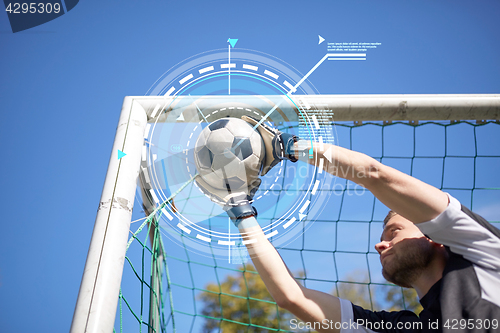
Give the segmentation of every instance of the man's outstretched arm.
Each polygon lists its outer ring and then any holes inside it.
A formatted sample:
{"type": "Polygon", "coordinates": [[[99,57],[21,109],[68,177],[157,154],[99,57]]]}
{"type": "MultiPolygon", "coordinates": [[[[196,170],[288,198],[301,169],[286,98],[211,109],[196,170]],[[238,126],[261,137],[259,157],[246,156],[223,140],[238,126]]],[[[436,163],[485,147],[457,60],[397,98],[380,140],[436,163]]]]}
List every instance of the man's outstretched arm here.
{"type": "MultiPolygon", "coordinates": [[[[440,190],[415,178],[383,164],[364,154],[333,145],[325,144],[321,152],[319,144],[313,143],[313,153],[315,158],[307,159],[308,163],[314,165],[323,157],[323,169],[331,174],[354,182],[368,189],[385,205],[407,219],[415,223],[425,222],[434,218],[446,209],[448,202],[448,196],[440,190]],[[325,152],[328,152],[328,158],[325,157],[325,152]]],[[[309,145],[309,142],[301,141],[295,144],[296,157],[300,149],[304,149],[303,144],[309,145]]]]}
{"type": "MultiPolygon", "coordinates": [[[[246,245],[255,267],[271,295],[279,306],[289,311],[305,322],[316,323],[320,323],[325,319],[334,322],[340,322],[341,318],[340,300],[335,296],[306,288],[297,283],[293,277],[277,251],[264,234],[254,217],[250,217],[244,221],[246,225],[255,225],[250,227],[239,226],[239,229],[245,240],[253,240],[246,245]]],[[[340,332],[335,329],[335,325],[332,325],[331,329],[317,330],[320,332],[340,332]]]]}
{"type": "MultiPolygon", "coordinates": [[[[369,189],[379,200],[405,218],[415,223],[425,222],[434,218],[446,209],[449,200],[446,194],[434,187],[390,167],[384,165],[367,155],[336,146],[327,144],[313,143],[313,159],[306,158],[309,164],[316,165],[322,158],[324,170],[334,175],[353,181],[369,189]]],[[[283,133],[264,124],[260,124],[257,128],[263,139],[266,149],[266,156],[262,176],[281,160],[286,159],[294,162],[300,159],[301,151],[306,151],[305,156],[309,155],[310,141],[302,140],[291,134],[283,133]]],[[[254,126],[258,124],[257,120],[247,116],[241,118],[254,126]]]]}

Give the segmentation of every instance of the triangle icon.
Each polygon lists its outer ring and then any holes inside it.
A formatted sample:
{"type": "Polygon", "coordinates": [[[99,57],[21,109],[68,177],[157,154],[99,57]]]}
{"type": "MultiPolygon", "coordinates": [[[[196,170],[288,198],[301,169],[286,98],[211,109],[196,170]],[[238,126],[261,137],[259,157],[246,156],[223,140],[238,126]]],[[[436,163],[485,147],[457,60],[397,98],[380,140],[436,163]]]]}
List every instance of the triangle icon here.
{"type": "Polygon", "coordinates": [[[125,156],[128,155],[126,154],[120,150],[118,150],[118,159],[120,159],[125,156]]]}
{"type": "Polygon", "coordinates": [[[332,163],[333,155],[332,147],[330,146],[327,150],[327,151],[323,153],[323,156],[331,163],[332,163]]]}
{"type": "Polygon", "coordinates": [[[176,120],[177,121],[185,121],[185,119],[182,113],[181,113],[176,120]]]}
{"type": "Polygon", "coordinates": [[[299,213],[299,219],[301,222],[304,218],[304,217],[308,216],[305,214],[299,213]]]}
{"type": "Polygon", "coordinates": [[[238,40],[239,39],[230,39],[230,38],[226,41],[230,43],[231,47],[232,47],[234,48],[238,40]]]}
{"type": "Polygon", "coordinates": [[[319,39],[318,46],[320,44],[324,41],[326,40],[322,37],[323,36],[318,35],[319,39]]]}

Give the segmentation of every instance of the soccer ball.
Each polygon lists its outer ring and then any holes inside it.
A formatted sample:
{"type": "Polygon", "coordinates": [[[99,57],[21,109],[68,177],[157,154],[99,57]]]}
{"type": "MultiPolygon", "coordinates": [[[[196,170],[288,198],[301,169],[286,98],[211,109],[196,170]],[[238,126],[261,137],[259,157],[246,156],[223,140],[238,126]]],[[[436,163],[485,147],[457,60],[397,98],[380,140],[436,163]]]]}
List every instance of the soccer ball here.
{"type": "Polygon", "coordinates": [[[200,134],[195,144],[194,157],[195,164],[198,171],[202,178],[210,185],[218,189],[229,189],[232,191],[241,189],[247,186],[257,179],[261,170],[265,153],[263,140],[258,131],[253,129],[251,125],[245,121],[238,118],[222,118],[213,122],[205,128],[200,134]]]}

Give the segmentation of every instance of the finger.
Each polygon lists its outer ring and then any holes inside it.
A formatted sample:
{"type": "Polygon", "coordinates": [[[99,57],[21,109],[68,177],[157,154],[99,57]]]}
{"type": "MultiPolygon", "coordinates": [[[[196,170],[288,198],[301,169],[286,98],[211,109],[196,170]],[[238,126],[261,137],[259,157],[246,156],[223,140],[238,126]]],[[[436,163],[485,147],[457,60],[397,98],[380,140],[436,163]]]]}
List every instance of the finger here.
{"type": "Polygon", "coordinates": [[[265,160],[263,168],[261,174],[262,176],[266,175],[269,170],[276,164],[275,159],[273,153],[273,149],[272,140],[269,144],[265,142],[265,160]]]}
{"type": "MultiPolygon", "coordinates": [[[[264,142],[265,150],[265,156],[263,169],[261,175],[265,175],[272,168],[274,160],[274,156],[273,151],[274,147],[273,144],[273,140],[276,134],[269,129],[263,124],[257,127],[264,142]]],[[[247,116],[242,116],[241,119],[249,123],[254,126],[259,123],[257,120],[251,117],[247,116]]]]}
{"type": "Polygon", "coordinates": [[[249,183],[248,190],[248,194],[253,200],[253,198],[255,194],[258,190],[261,183],[261,179],[259,178],[258,177],[255,181],[250,184],[249,183]]]}
{"type": "MultiPolygon", "coordinates": [[[[263,137],[268,137],[272,140],[276,134],[276,131],[275,131],[268,126],[263,123],[257,127],[257,129],[263,137]]],[[[253,126],[257,125],[259,122],[258,120],[252,117],[245,115],[241,117],[241,119],[249,123],[253,126]]]]}
{"type": "Polygon", "coordinates": [[[227,202],[225,198],[228,194],[226,190],[220,190],[215,188],[211,186],[200,176],[198,176],[195,181],[201,191],[212,201],[218,204],[223,205],[227,202]]]}
{"type": "Polygon", "coordinates": [[[244,115],[240,118],[243,120],[249,123],[253,126],[254,126],[259,123],[258,122],[255,118],[248,116],[244,115]]]}

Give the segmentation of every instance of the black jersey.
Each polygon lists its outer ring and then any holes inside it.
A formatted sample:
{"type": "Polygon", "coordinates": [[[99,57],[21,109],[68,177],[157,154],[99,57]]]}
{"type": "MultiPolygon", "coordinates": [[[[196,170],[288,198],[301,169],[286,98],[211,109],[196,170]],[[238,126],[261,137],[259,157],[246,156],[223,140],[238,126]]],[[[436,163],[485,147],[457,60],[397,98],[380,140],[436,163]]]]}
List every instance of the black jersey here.
{"type": "Polygon", "coordinates": [[[500,230],[494,227],[483,218],[464,207],[454,198],[449,196],[450,202],[446,210],[433,220],[417,225],[424,234],[436,242],[445,245],[449,255],[442,277],[427,293],[420,301],[423,307],[422,312],[418,315],[410,311],[373,311],[367,310],[341,299],[342,321],[342,333],[353,331],[370,332],[500,332],[500,230]]]}

